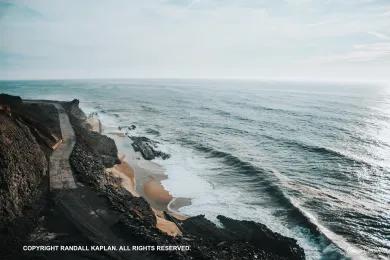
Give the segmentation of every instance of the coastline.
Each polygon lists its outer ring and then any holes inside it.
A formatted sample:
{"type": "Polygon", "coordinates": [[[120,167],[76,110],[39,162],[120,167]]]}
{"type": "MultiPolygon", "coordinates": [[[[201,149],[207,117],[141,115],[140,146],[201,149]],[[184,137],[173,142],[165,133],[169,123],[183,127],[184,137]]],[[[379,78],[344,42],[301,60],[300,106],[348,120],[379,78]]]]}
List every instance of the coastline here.
{"type": "Polygon", "coordinates": [[[191,200],[187,198],[173,197],[169,191],[163,186],[162,181],[168,178],[163,167],[155,162],[144,159],[141,153],[134,151],[133,147],[123,148],[123,143],[128,141],[127,135],[118,129],[118,132],[110,131],[105,131],[104,122],[101,121],[96,113],[91,113],[88,117],[87,123],[91,126],[92,131],[109,136],[113,139],[118,148],[118,157],[122,163],[114,165],[112,168],[107,168],[106,172],[112,176],[120,179],[121,186],[130,192],[133,196],[142,197],[150,204],[157,221],[157,228],[169,235],[174,236],[181,235],[182,233],[177,225],[173,222],[166,219],[165,212],[177,219],[183,221],[190,217],[178,212],[180,208],[191,204],[191,200]]]}
{"type": "MultiPolygon", "coordinates": [[[[97,256],[112,259],[280,259],[305,259],[305,253],[295,239],[283,236],[264,225],[253,221],[237,220],[220,215],[216,216],[222,225],[219,226],[200,215],[190,217],[175,215],[168,209],[178,209],[183,205],[190,203],[189,199],[173,198],[160,182],[167,177],[160,165],[141,158],[139,152],[135,152],[130,149],[122,149],[121,145],[128,142],[117,142],[105,135],[88,123],[87,117],[79,107],[79,100],[68,102],[38,100],[33,102],[47,104],[57,113],[49,115],[33,112],[45,120],[58,117],[58,113],[69,119],[52,124],[61,128],[62,134],[71,137],[64,140],[62,148],[76,142],[70,154],[64,152],[62,158],[52,157],[50,152],[47,157],[42,152],[49,145],[41,141],[41,132],[29,132],[36,129],[28,117],[23,117],[30,101],[24,103],[19,97],[15,103],[10,102],[15,99],[5,95],[4,104],[10,108],[0,115],[5,136],[0,135],[0,148],[3,154],[18,160],[17,165],[8,160],[2,161],[7,177],[5,185],[13,185],[16,189],[10,191],[0,189],[7,204],[14,202],[13,198],[19,197],[18,206],[21,210],[15,213],[22,218],[16,218],[7,211],[1,211],[0,234],[6,238],[0,241],[0,254],[32,257],[40,253],[21,251],[19,245],[54,245],[64,243],[79,245],[91,244],[104,245],[138,245],[152,247],[185,248],[185,250],[92,252],[85,255],[90,258],[97,256]],[[63,186],[52,190],[52,183],[45,180],[64,174],[75,180],[75,187],[63,186]],[[17,189],[20,182],[35,185],[34,191],[44,191],[50,189],[41,199],[31,198],[29,189],[17,189]],[[23,163],[30,154],[27,149],[21,149],[9,140],[21,141],[26,148],[34,144],[36,152],[30,163],[23,163]],[[45,164],[33,164],[40,160],[49,159],[59,166],[65,161],[69,161],[69,166],[53,168],[48,172],[45,164]],[[32,177],[26,172],[31,172],[31,165],[39,173],[34,180],[26,179],[32,177]],[[24,216],[23,207],[33,209],[30,214],[24,216]],[[20,133],[30,133],[21,135],[22,139],[14,136],[20,133]],[[40,182],[44,187],[37,187],[40,182]],[[22,228],[29,225],[30,229],[22,228]]],[[[63,254],[61,259],[75,259],[83,254],[79,252],[54,252],[46,254],[52,256],[63,254]]],[[[46,124],[38,123],[48,135],[55,132],[56,128],[47,128],[46,124]]],[[[156,155],[168,156],[148,146],[156,155]]]]}
{"type": "Polygon", "coordinates": [[[144,159],[140,152],[136,151],[130,146],[126,146],[129,142],[129,138],[127,138],[127,134],[119,129],[115,131],[111,129],[106,129],[104,122],[93,112],[91,113],[95,116],[93,122],[93,129],[95,131],[108,136],[114,140],[118,148],[119,157],[130,167],[133,172],[134,184],[134,189],[137,195],[143,197],[156,209],[169,212],[182,218],[188,218],[185,214],[179,212],[179,208],[190,205],[191,199],[187,198],[177,197],[172,196],[169,190],[166,189],[162,183],[162,181],[167,179],[168,177],[163,166],[153,161],[144,159]]]}
{"type": "MultiPolygon", "coordinates": [[[[177,219],[183,221],[194,216],[188,216],[180,212],[180,208],[191,205],[191,199],[182,197],[173,197],[168,189],[163,186],[162,181],[169,178],[164,169],[163,166],[153,161],[146,160],[140,152],[135,151],[131,145],[128,149],[122,148],[123,150],[118,149],[120,154],[122,154],[124,162],[130,166],[133,170],[133,179],[135,193],[144,198],[151,206],[156,215],[157,221],[161,220],[166,221],[163,212],[165,212],[177,219]],[[122,153],[125,152],[130,155],[128,160],[122,153]]],[[[350,245],[341,238],[337,239],[338,236],[329,231],[317,223],[314,223],[311,216],[306,216],[305,212],[301,212],[313,223],[312,225],[316,228],[318,227],[320,231],[328,241],[332,241],[340,249],[348,248],[349,255],[355,259],[363,259],[361,255],[365,255],[362,251],[350,245]]],[[[120,147],[122,142],[128,142],[127,133],[121,132],[122,131],[105,133],[104,130],[104,125],[98,117],[94,122],[99,128],[101,132],[99,133],[107,135],[114,139],[117,147],[120,147]]],[[[161,226],[160,230],[168,234],[175,236],[182,233],[180,232],[176,232],[176,227],[175,227],[169,223],[167,226],[161,226]]],[[[124,188],[127,181],[123,181],[124,188]]],[[[299,209],[299,207],[295,205],[294,206],[299,209]]]]}

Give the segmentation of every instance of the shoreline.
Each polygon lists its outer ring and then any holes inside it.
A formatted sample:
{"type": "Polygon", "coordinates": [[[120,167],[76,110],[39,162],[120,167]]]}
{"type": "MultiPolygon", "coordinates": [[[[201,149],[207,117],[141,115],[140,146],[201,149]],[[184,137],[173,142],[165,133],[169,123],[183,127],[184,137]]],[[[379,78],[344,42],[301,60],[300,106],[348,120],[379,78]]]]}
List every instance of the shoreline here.
{"type": "Polygon", "coordinates": [[[140,152],[136,152],[131,146],[128,150],[123,147],[127,139],[125,134],[120,131],[116,132],[112,131],[106,132],[104,125],[99,118],[97,114],[88,115],[88,123],[91,127],[91,130],[101,134],[106,135],[112,138],[118,148],[118,156],[121,163],[115,165],[111,168],[106,168],[106,173],[116,178],[120,178],[120,185],[131,193],[134,197],[143,197],[151,206],[157,221],[156,227],[171,236],[183,235],[179,227],[173,222],[167,219],[165,213],[181,221],[187,220],[190,216],[185,215],[179,211],[180,208],[191,204],[191,199],[178,197],[173,197],[169,191],[162,185],[162,181],[168,178],[164,168],[156,162],[145,160],[140,152]]]}
{"type": "MultiPolygon", "coordinates": [[[[107,130],[101,120],[97,112],[92,112],[88,118],[92,123],[91,127],[97,132],[103,135],[107,135],[113,139],[118,149],[118,155],[121,159],[122,163],[128,164],[133,170],[133,179],[135,194],[128,189],[133,195],[143,197],[150,205],[154,213],[157,220],[157,228],[166,233],[172,236],[182,235],[182,233],[176,222],[177,220],[182,221],[197,217],[195,216],[185,215],[180,212],[180,208],[188,206],[192,204],[191,198],[179,197],[175,197],[171,195],[170,191],[163,186],[162,181],[168,179],[168,177],[163,166],[156,162],[151,160],[144,159],[143,155],[140,151],[135,151],[131,144],[127,149],[123,148],[123,144],[128,142],[129,132],[122,131],[123,127],[119,127],[114,130],[111,125],[107,130]],[[173,217],[176,221],[173,222],[169,221],[173,217]],[[168,213],[168,219],[163,213],[168,213]],[[121,153],[127,153],[128,156],[121,153]],[[161,222],[168,222],[168,224],[161,222]]],[[[131,131],[135,129],[134,124],[132,126],[127,129],[131,131]]],[[[336,242],[335,245],[338,249],[343,250],[343,248],[338,246],[336,242]]],[[[335,242],[326,235],[322,233],[330,241],[335,242]]],[[[122,185],[126,189],[126,180],[122,185]]],[[[354,253],[353,256],[357,259],[358,254],[354,253]]]]}
{"type": "MultiPolygon", "coordinates": [[[[1,251],[10,256],[42,257],[41,253],[20,251],[20,246],[30,243],[48,245],[63,243],[109,245],[159,245],[190,248],[186,251],[176,250],[160,252],[138,251],[95,252],[88,254],[75,252],[61,253],[61,257],[65,259],[85,258],[138,259],[256,259],[305,259],[305,253],[295,239],[283,236],[271,230],[262,224],[251,221],[236,220],[222,215],[216,216],[222,225],[217,226],[203,215],[198,215],[181,220],[168,213],[168,208],[178,208],[182,205],[190,203],[190,199],[173,198],[160,182],[168,176],[159,164],[141,159],[139,154],[129,149],[129,141],[123,139],[115,140],[105,135],[92,131],[92,127],[86,121],[86,116],[79,107],[79,101],[57,102],[63,107],[69,118],[69,122],[60,121],[52,125],[61,127],[61,132],[68,135],[71,127],[74,132],[71,139],[76,142],[70,154],[64,154],[64,158],[46,156],[44,152],[50,147],[40,139],[46,137],[29,130],[34,127],[28,117],[26,121],[20,119],[30,107],[19,98],[19,103],[13,106],[12,97],[5,96],[6,105],[11,103],[12,114],[7,112],[0,115],[6,135],[0,135],[0,150],[10,158],[16,158],[17,164],[9,160],[2,161],[2,168],[7,173],[6,184],[16,188],[12,190],[1,189],[0,194],[4,196],[5,205],[12,205],[15,197],[19,197],[19,210],[32,209],[33,214],[26,215],[24,211],[16,212],[16,217],[8,211],[1,211],[0,234],[8,238],[0,241],[1,251]],[[32,198],[28,190],[19,188],[21,184],[44,184],[47,189],[51,188],[51,183],[44,181],[70,168],[77,187],[56,189],[41,198],[32,198]],[[48,158],[53,159],[59,165],[63,159],[69,161],[69,168],[65,167],[49,173],[45,164],[37,165],[37,161],[45,162],[48,158]],[[21,142],[25,147],[35,147],[36,153],[30,153],[28,149],[20,149],[21,142]],[[38,175],[30,175],[32,168],[38,175]],[[153,207],[146,199],[155,203],[153,207]],[[142,198],[141,194],[148,195],[142,198]]],[[[154,143],[144,144],[145,137],[139,144],[144,157],[146,152],[167,156],[161,152],[153,150],[154,143]]],[[[56,113],[47,115],[38,111],[30,117],[41,115],[45,120],[58,117],[59,108],[56,113]]],[[[56,129],[42,123],[46,134],[53,134],[56,129]]],[[[47,256],[52,259],[58,253],[54,252],[47,256]]]]}
{"type": "MultiPolygon", "coordinates": [[[[180,212],[180,208],[192,205],[191,198],[179,197],[173,197],[170,192],[163,186],[162,181],[168,179],[168,177],[163,166],[153,161],[144,159],[142,153],[135,151],[130,145],[130,149],[125,149],[131,154],[130,159],[126,161],[134,171],[134,177],[135,189],[138,195],[146,199],[146,200],[151,206],[154,212],[158,223],[160,219],[165,220],[164,211],[179,221],[184,221],[195,216],[186,215],[180,212]]],[[[319,232],[329,241],[342,251],[346,248],[348,248],[348,255],[356,259],[360,259],[361,250],[349,245],[346,241],[341,240],[342,247],[338,244],[341,241],[333,238],[338,236],[334,234],[329,235],[330,232],[318,224],[312,224],[318,227],[319,225],[319,232]]],[[[118,148],[118,153],[125,152],[119,148],[121,143],[128,141],[127,134],[120,130],[105,132],[104,129],[104,125],[98,118],[97,120],[98,124],[101,131],[100,134],[107,135],[113,139],[118,148]]],[[[159,229],[168,234],[175,236],[182,233],[178,232],[167,231],[157,225],[159,229]]],[[[305,215],[305,217],[312,221],[311,217],[305,215]]],[[[178,228],[174,222],[169,221],[178,228]]]]}
{"type": "Polygon", "coordinates": [[[163,166],[153,161],[145,160],[142,156],[140,152],[136,152],[132,147],[124,147],[127,141],[126,135],[118,129],[117,132],[111,131],[105,132],[104,123],[101,123],[99,118],[99,124],[101,127],[101,133],[113,138],[118,148],[119,157],[133,170],[134,176],[134,189],[137,195],[143,197],[151,204],[154,209],[165,211],[173,215],[179,216],[181,219],[185,219],[189,217],[179,211],[180,208],[187,206],[191,204],[191,199],[187,198],[177,197],[172,196],[169,190],[168,190],[163,186],[162,181],[167,179],[168,177],[163,166]]]}

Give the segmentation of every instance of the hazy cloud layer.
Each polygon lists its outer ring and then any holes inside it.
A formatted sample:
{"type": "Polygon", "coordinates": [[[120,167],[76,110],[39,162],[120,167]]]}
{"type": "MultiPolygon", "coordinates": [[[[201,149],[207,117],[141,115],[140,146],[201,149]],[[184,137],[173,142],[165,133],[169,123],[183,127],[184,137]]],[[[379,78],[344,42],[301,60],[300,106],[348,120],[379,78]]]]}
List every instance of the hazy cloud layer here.
{"type": "Polygon", "coordinates": [[[277,0],[273,1],[249,0],[142,0],[84,1],[67,0],[0,1],[0,78],[43,78],[132,77],[187,77],[224,78],[228,77],[253,78],[269,77],[274,78],[311,78],[334,79],[340,78],[361,79],[389,79],[390,57],[390,2],[386,0],[327,0],[277,0]]]}

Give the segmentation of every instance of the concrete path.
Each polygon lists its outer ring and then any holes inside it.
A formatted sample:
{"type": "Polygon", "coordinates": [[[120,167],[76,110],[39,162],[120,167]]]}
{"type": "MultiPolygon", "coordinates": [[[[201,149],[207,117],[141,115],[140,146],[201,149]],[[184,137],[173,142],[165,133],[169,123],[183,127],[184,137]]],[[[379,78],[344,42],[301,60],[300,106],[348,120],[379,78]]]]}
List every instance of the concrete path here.
{"type": "Polygon", "coordinates": [[[77,188],[74,179],[70,165],[69,161],[69,157],[72,151],[76,141],[75,134],[72,127],[67,114],[61,104],[57,103],[51,103],[56,107],[58,111],[61,131],[62,133],[62,142],[52,154],[50,158],[50,190],[74,189],[77,188]]]}

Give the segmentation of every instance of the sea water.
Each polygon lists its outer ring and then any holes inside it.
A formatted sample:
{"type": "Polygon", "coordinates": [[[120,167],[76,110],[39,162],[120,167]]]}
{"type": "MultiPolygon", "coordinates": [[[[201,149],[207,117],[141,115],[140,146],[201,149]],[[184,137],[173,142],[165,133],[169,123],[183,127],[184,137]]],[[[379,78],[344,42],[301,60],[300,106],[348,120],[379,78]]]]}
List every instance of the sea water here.
{"type": "Polygon", "coordinates": [[[192,204],[179,210],[188,215],[202,214],[218,224],[216,216],[220,214],[234,218],[257,221],[284,235],[295,238],[304,249],[309,259],[372,258],[385,258],[390,256],[390,87],[385,84],[370,84],[220,80],[132,80],[0,81],[0,91],[28,98],[63,100],[80,99],[82,108],[89,112],[97,112],[105,127],[113,130],[120,126],[136,125],[136,132],[129,131],[130,135],[146,136],[159,142],[159,149],[172,154],[169,160],[155,160],[165,167],[168,178],[162,183],[175,197],[191,198],[192,204]]]}

